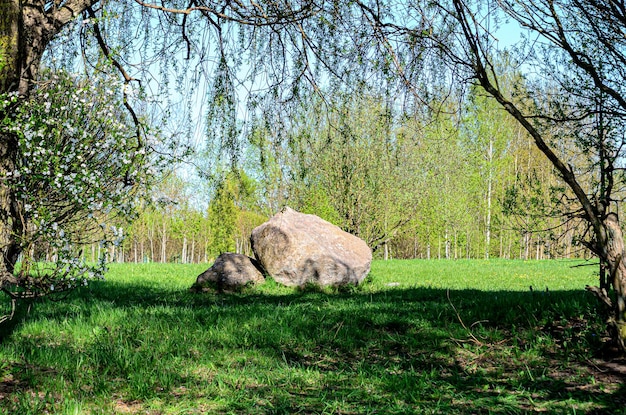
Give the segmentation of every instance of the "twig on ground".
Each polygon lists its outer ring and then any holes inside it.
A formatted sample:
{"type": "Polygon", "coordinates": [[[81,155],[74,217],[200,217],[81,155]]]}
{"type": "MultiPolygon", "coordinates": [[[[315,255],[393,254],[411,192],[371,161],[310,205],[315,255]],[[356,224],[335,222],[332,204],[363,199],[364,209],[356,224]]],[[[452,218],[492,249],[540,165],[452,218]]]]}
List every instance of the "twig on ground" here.
{"type": "Polygon", "coordinates": [[[449,303],[454,311],[456,315],[458,320],[462,326],[468,333],[470,337],[472,342],[479,346],[483,346],[485,344],[484,343],[477,339],[472,332],[465,324],[462,319],[458,311],[452,302],[450,298],[450,291],[448,288],[446,292],[447,294],[447,298],[449,303]]]}

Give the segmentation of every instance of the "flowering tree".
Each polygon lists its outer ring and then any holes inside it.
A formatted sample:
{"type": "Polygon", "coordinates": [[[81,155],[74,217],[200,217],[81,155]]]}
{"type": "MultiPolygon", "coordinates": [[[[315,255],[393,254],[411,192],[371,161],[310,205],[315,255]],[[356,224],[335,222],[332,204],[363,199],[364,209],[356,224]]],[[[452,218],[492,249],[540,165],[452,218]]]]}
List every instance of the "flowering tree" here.
{"type": "Polygon", "coordinates": [[[14,262],[8,261],[5,265],[12,274],[5,276],[3,289],[14,298],[38,296],[63,291],[85,283],[90,278],[101,275],[104,269],[105,254],[97,265],[89,265],[80,258],[81,246],[98,240],[104,245],[119,244],[122,236],[120,229],[109,223],[118,215],[126,217],[132,214],[133,204],[146,188],[149,168],[159,168],[162,158],[151,155],[152,136],[148,134],[140,139],[134,135],[133,123],[129,116],[121,110],[119,88],[115,88],[116,81],[108,79],[99,84],[62,72],[49,75],[46,82],[35,85],[28,99],[20,102],[17,93],[9,94],[0,107],[3,116],[1,133],[15,137],[18,150],[14,170],[5,172],[6,186],[15,197],[18,208],[20,228],[15,229],[12,236],[19,249],[22,260],[18,270],[12,269],[14,262]],[[53,253],[54,264],[42,264],[39,260],[44,249],[53,253]]]}

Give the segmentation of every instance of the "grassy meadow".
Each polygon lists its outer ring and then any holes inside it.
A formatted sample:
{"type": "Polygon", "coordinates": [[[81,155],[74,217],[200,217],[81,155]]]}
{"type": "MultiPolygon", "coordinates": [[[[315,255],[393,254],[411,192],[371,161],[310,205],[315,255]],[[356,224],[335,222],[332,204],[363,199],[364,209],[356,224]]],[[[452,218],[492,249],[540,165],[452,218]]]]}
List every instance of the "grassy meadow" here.
{"type": "Polygon", "coordinates": [[[362,286],[350,290],[290,289],[271,282],[234,294],[190,293],[188,289],[207,265],[153,264],[112,265],[106,281],[93,283],[62,301],[34,303],[28,316],[11,330],[5,327],[0,348],[0,414],[405,414],[626,413],[626,390],[622,382],[626,372],[623,361],[598,357],[605,326],[596,312],[596,300],[582,289],[596,282],[596,267],[570,261],[414,261],[374,261],[371,274],[362,286]]]}

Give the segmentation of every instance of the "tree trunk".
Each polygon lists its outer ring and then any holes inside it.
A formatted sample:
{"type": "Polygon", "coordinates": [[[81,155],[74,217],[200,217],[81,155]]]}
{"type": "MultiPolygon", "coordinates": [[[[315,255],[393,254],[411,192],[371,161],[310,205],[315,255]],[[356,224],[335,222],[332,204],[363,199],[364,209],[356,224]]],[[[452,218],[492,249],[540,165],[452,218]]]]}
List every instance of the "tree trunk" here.
{"type": "Polygon", "coordinates": [[[19,1],[13,0],[0,0],[0,93],[5,93],[18,91],[20,67],[20,54],[19,50],[20,42],[19,36],[20,28],[20,10],[19,1]]]}
{"type": "MultiPolygon", "coordinates": [[[[15,0],[0,0],[0,94],[18,91],[20,79],[20,40],[19,35],[20,9],[19,2],[15,0]]],[[[15,238],[20,232],[22,224],[17,214],[17,206],[15,197],[6,179],[0,181],[0,287],[4,287],[8,283],[14,283],[12,275],[17,258],[20,252],[20,247],[15,238]]],[[[0,134],[0,177],[7,178],[7,173],[15,171],[17,156],[17,140],[13,135],[5,134],[0,134]]]]}
{"type": "MultiPolygon", "coordinates": [[[[12,277],[15,264],[22,248],[15,237],[21,234],[23,225],[18,212],[17,202],[11,188],[5,180],[0,180],[0,253],[1,257],[0,264],[0,286],[4,286],[5,283],[16,283],[12,277]]],[[[0,177],[6,177],[6,172],[14,172],[17,153],[17,145],[14,138],[6,135],[0,135],[0,177]]]]}
{"type": "Polygon", "coordinates": [[[150,258],[148,262],[154,262],[155,260],[155,253],[154,242],[154,238],[149,238],[150,246],[150,258]]]}
{"type": "Polygon", "coordinates": [[[189,262],[192,263],[196,263],[194,262],[195,258],[195,242],[196,242],[195,238],[196,237],[192,238],[192,242],[190,256],[189,262]]]}
{"type": "Polygon", "coordinates": [[[507,242],[506,259],[511,259],[511,254],[513,239],[513,238],[510,231],[506,234],[508,235],[507,242]]]}
{"type": "Polygon", "coordinates": [[[609,280],[602,282],[605,288],[611,283],[615,292],[614,317],[613,315],[614,322],[610,322],[616,331],[614,336],[618,342],[621,349],[625,351],[626,337],[626,267],[624,255],[624,244],[623,237],[618,218],[616,214],[609,214],[605,222],[607,230],[607,261],[610,271],[609,280]]]}
{"type": "Polygon", "coordinates": [[[166,263],[167,261],[167,231],[165,223],[164,222],[162,226],[161,243],[161,263],[166,263]]]}
{"type": "Polygon", "coordinates": [[[455,228],[454,233],[454,259],[459,259],[458,250],[458,232],[455,228]]]}
{"type": "Polygon", "coordinates": [[[437,259],[440,260],[441,258],[441,236],[442,235],[438,234],[438,246],[437,259]]]}
{"type": "Polygon", "coordinates": [[[531,239],[530,234],[529,232],[525,232],[524,235],[524,255],[523,259],[526,260],[528,260],[530,255],[530,249],[531,239]]]}
{"type": "Polygon", "coordinates": [[[539,260],[540,258],[540,241],[539,238],[536,244],[536,249],[535,247],[536,252],[535,256],[536,260],[539,260]]]}
{"type": "Polygon", "coordinates": [[[489,144],[488,155],[488,170],[487,187],[488,185],[487,194],[487,205],[486,218],[485,247],[485,259],[489,259],[490,255],[491,235],[491,226],[492,204],[492,174],[493,152],[493,138],[490,138],[489,144]]]}
{"type": "Polygon", "coordinates": [[[623,235],[619,223],[618,216],[614,213],[610,213],[604,223],[606,234],[605,246],[597,247],[602,251],[600,269],[600,287],[594,287],[586,286],[586,288],[600,299],[609,311],[609,317],[607,323],[610,336],[617,345],[622,351],[626,350],[626,264],[625,260],[623,235]],[[614,301],[609,295],[609,291],[612,286],[614,293],[614,301]]]}

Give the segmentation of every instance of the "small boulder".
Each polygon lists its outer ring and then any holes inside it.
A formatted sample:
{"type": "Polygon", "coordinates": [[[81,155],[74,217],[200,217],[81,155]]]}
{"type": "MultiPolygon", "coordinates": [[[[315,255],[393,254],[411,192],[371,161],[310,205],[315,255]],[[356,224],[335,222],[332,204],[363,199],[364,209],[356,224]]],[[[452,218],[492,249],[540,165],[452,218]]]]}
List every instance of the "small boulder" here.
{"type": "Polygon", "coordinates": [[[206,271],[198,276],[196,282],[191,288],[192,291],[202,291],[211,288],[221,291],[236,291],[248,285],[253,285],[264,282],[264,277],[256,260],[244,255],[232,253],[224,253],[219,256],[211,267],[206,271]]]}
{"type": "Polygon", "coordinates": [[[267,222],[253,229],[251,237],[252,249],[262,268],[279,283],[289,286],[303,286],[310,284],[325,286],[356,285],[362,282],[369,272],[372,259],[372,251],[363,240],[314,215],[300,213],[290,208],[286,207],[267,222]]]}

